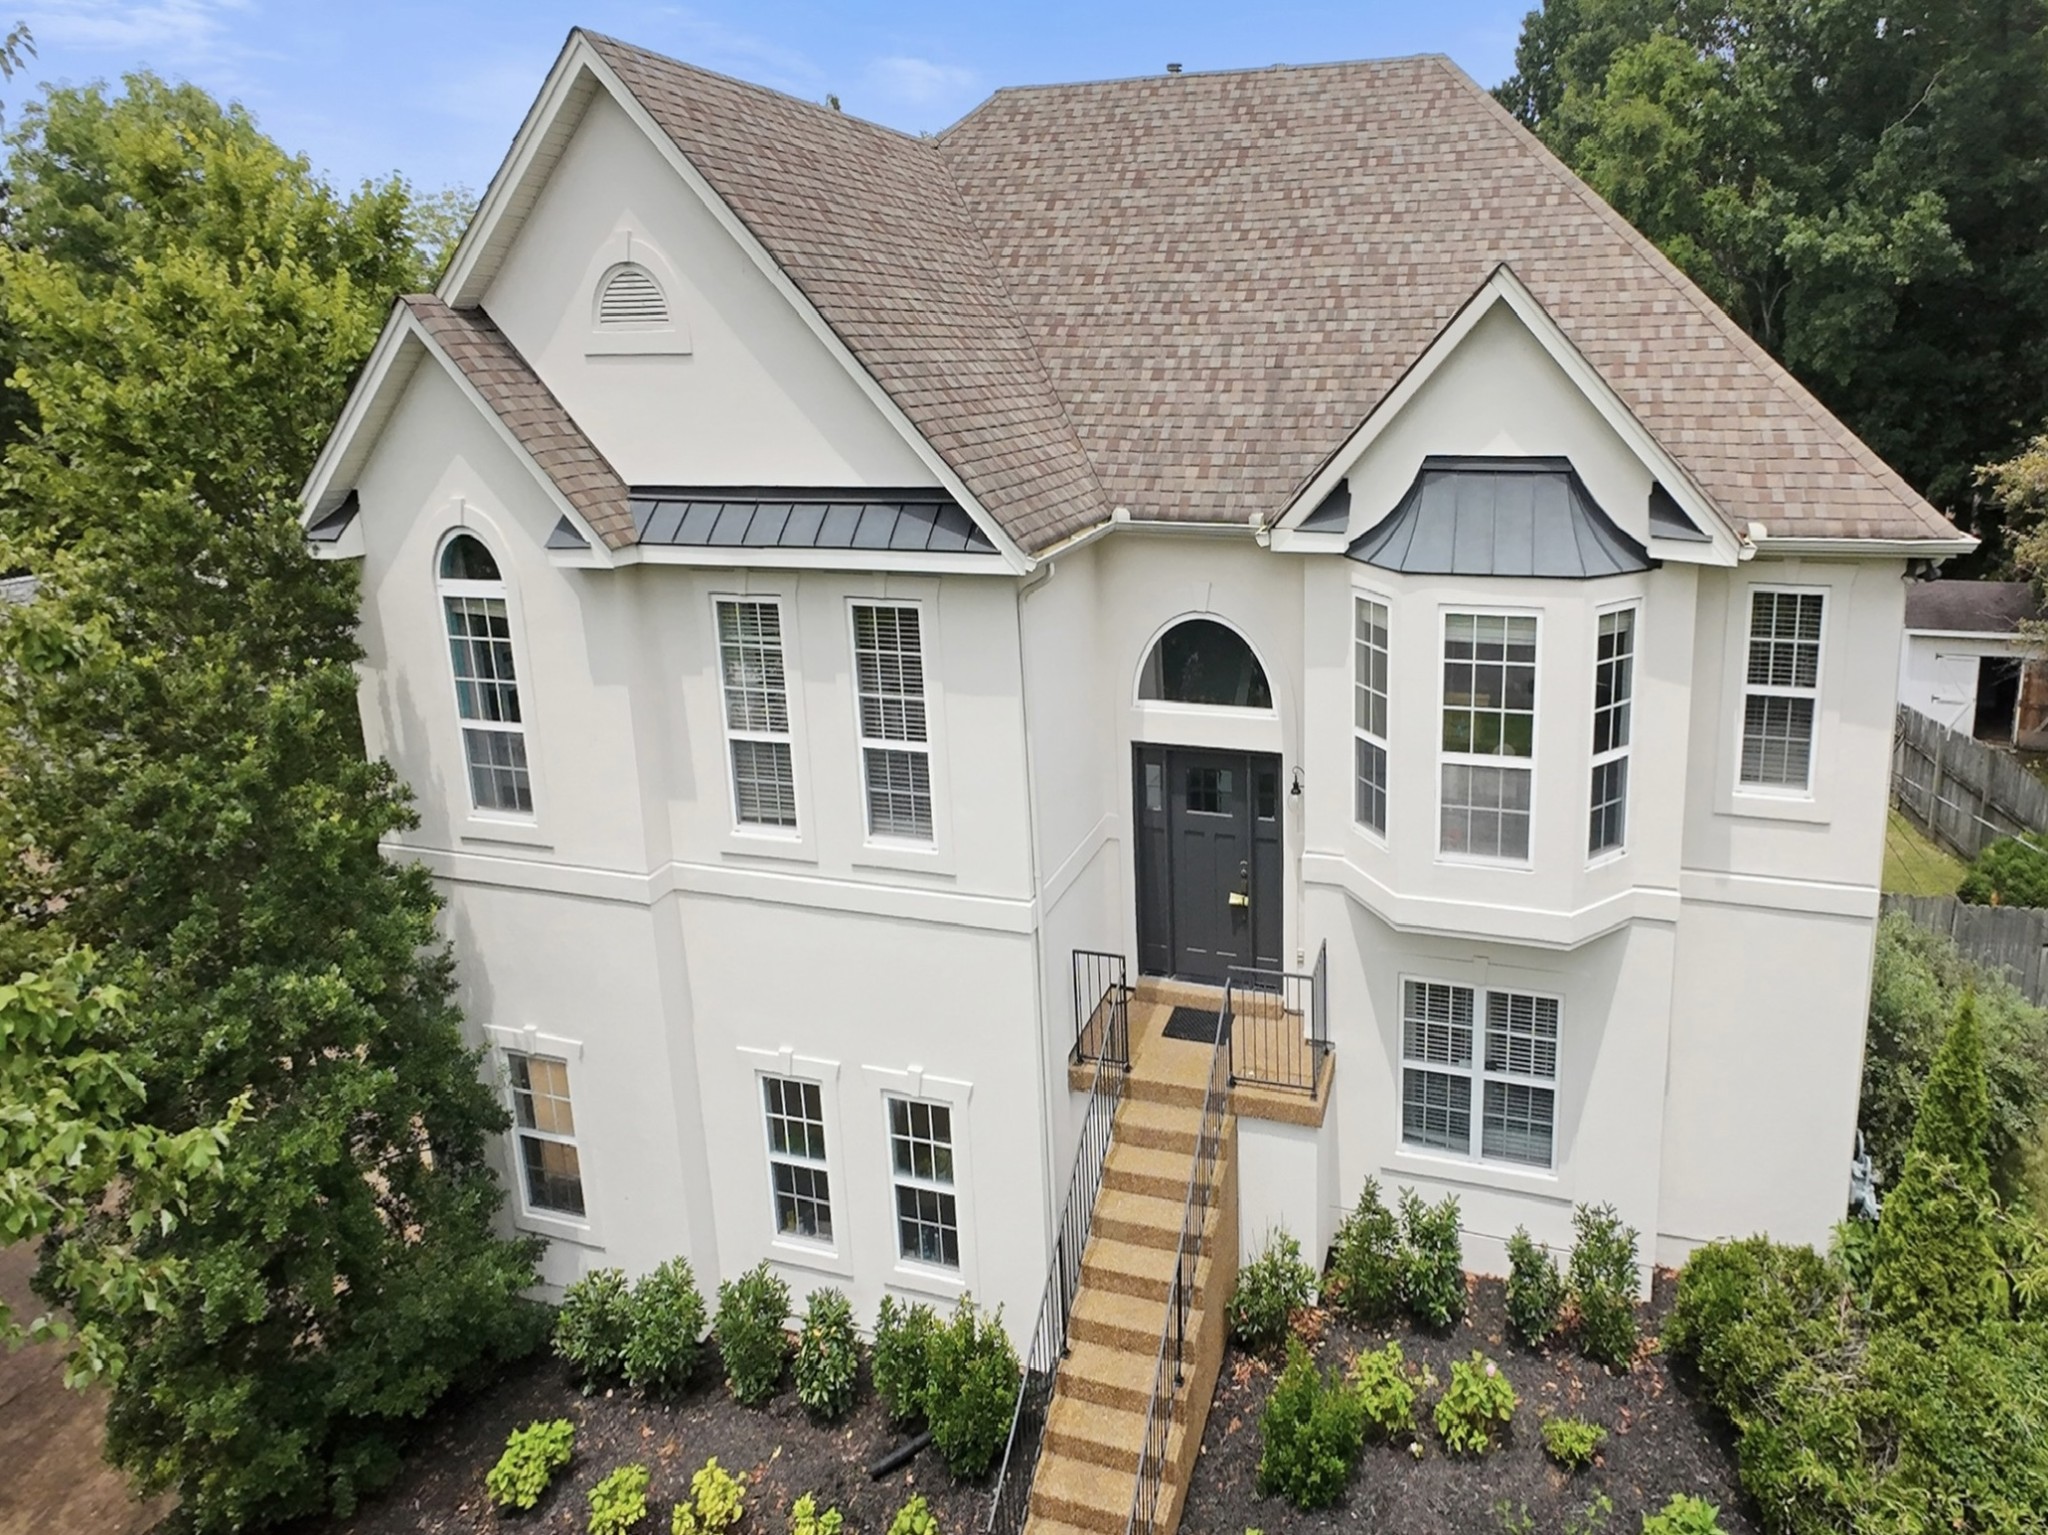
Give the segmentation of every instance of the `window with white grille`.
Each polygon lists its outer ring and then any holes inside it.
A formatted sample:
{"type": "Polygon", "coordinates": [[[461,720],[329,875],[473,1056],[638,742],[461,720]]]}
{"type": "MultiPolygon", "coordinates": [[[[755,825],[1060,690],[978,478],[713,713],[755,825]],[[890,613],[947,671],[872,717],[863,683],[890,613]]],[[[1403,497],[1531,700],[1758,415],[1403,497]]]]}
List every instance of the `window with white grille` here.
{"type": "Polygon", "coordinates": [[[623,263],[610,268],[601,280],[597,308],[597,324],[605,329],[655,329],[669,324],[667,301],[659,282],[647,268],[636,263],[623,263]]]}
{"type": "Polygon", "coordinates": [[[586,1211],[566,1061],[516,1052],[505,1053],[513,1100],[515,1138],[526,1205],[531,1211],[582,1218],[586,1211]]]}
{"type": "Polygon", "coordinates": [[[873,838],[931,842],[934,835],[928,725],[920,611],[917,607],[855,604],[852,611],[858,726],[869,833],[873,838]]]}
{"type": "Polygon", "coordinates": [[[797,821],[792,747],[779,604],[772,600],[719,600],[716,605],[724,711],[736,820],[743,826],[795,829],[797,821]]]}
{"type": "Polygon", "coordinates": [[[829,1244],[834,1238],[821,1087],[815,1082],[770,1076],[762,1078],[768,1145],[773,1216],[778,1234],[829,1244]]]}
{"type": "Polygon", "coordinates": [[[1629,755],[1632,725],[1632,692],[1635,643],[1635,610],[1627,609],[1601,614],[1598,619],[1590,797],[1589,855],[1620,849],[1625,845],[1629,755]]]}
{"type": "Polygon", "coordinates": [[[1535,616],[1451,613],[1444,620],[1440,809],[1440,851],[1450,855],[1517,861],[1529,859],[1538,625],[1535,616]]]}
{"type": "Polygon", "coordinates": [[[1355,821],[1384,835],[1387,825],[1387,788],[1389,708],[1389,610],[1386,604],[1366,597],[1355,598],[1354,675],[1355,719],[1355,821]]]}
{"type": "Polygon", "coordinates": [[[948,1105],[893,1097],[887,1098],[893,1184],[899,1255],[905,1260],[950,1268],[960,1266],[958,1213],[955,1189],[952,1112],[948,1105]]]}
{"type": "Polygon", "coordinates": [[[533,811],[532,785],[507,604],[507,589],[493,555],[475,536],[462,532],[449,540],[441,553],[438,574],[472,806],[477,810],[527,815],[533,811]]]}
{"type": "Polygon", "coordinates": [[[1555,997],[1409,979],[1403,983],[1401,1117],[1403,1144],[1439,1153],[1541,1167],[1554,1166],[1560,1007],[1555,997]]]}
{"type": "Polygon", "coordinates": [[[1752,592],[1746,671],[1740,781],[1746,786],[1805,791],[1810,787],[1820,671],[1824,605],[1822,593],[1757,589],[1752,592]]]}

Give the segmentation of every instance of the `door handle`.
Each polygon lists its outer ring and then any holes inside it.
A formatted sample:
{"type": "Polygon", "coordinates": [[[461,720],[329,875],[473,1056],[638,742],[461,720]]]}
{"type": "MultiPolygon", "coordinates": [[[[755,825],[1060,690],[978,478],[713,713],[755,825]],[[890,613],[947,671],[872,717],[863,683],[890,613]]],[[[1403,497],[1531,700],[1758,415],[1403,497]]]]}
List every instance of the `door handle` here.
{"type": "Polygon", "coordinates": [[[1242,907],[1248,908],[1251,903],[1249,895],[1241,891],[1231,891],[1228,897],[1229,905],[1234,908],[1242,907]]]}
{"type": "Polygon", "coordinates": [[[1248,908],[1251,904],[1248,890],[1249,878],[1249,861],[1240,861],[1240,889],[1229,893],[1228,904],[1234,908],[1248,908]]]}

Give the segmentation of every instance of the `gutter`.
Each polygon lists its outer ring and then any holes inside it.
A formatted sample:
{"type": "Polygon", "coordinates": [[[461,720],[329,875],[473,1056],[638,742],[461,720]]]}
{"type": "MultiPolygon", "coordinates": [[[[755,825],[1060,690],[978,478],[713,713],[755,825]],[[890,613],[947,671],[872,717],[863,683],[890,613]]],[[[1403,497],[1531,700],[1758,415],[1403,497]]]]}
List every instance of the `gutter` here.
{"type": "Polygon", "coordinates": [[[1908,540],[1890,539],[1753,536],[1754,546],[1759,553],[1772,556],[1809,556],[1827,558],[1896,558],[1941,560],[1967,554],[1979,547],[1979,539],[1960,534],[1952,538],[1908,540]]]}
{"type": "Polygon", "coordinates": [[[1272,528],[1257,521],[1204,521],[1133,518],[1126,507],[1117,506],[1110,518],[1064,538],[1030,556],[1035,566],[1082,547],[1112,532],[1138,532],[1206,537],[1249,536],[1258,537],[1262,533],[1270,534],[1272,528]]]}

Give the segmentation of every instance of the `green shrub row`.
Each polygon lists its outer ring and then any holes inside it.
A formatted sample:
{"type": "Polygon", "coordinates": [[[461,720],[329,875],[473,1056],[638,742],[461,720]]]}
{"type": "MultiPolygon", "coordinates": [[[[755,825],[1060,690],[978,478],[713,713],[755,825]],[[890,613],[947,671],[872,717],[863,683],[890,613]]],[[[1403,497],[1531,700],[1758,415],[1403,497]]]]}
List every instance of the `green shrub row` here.
{"type": "Polygon", "coordinates": [[[965,1296],[949,1321],[942,1323],[925,1304],[902,1306],[885,1296],[877,1319],[872,1368],[876,1389],[890,1418],[900,1424],[923,1420],[950,1471],[958,1478],[977,1478],[993,1465],[1005,1447],[1022,1378],[1020,1364],[1001,1322],[1000,1308],[993,1314],[983,1313],[965,1296]]]}
{"type": "Polygon", "coordinates": [[[569,1285],[555,1322],[554,1350],[582,1380],[586,1394],[605,1381],[623,1378],[636,1389],[651,1395],[666,1395],[684,1386],[696,1368],[706,1327],[705,1305],[688,1261],[677,1257],[661,1265],[630,1286],[620,1269],[596,1269],[569,1285]]]}
{"type": "Polygon", "coordinates": [[[1462,1317],[1466,1301],[1458,1202],[1449,1194],[1437,1205],[1428,1205],[1412,1189],[1401,1192],[1398,1217],[1384,1205],[1376,1180],[1366,1179],[1354,1210],[1340,1225],[1332,1246],[1329,1293],[1347,1313],[1363,1323],[1382,1322],[1403,1307],[1422,1324],[1443,1331],[1462,1317]]]}

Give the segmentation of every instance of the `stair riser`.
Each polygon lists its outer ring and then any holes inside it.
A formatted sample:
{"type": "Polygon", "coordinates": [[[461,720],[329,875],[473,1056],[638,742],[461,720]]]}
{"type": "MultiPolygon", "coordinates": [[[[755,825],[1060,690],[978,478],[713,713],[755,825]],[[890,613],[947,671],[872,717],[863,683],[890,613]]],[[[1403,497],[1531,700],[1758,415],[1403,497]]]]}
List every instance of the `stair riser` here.
{"type": "Polygon", "coordinates": [[[1142,1414],[1150,1404],[1149,1379],[1143,1388],[1068,1374],[1061,1377],[1060,1389],[1074,1400],[1142,1414]]]}
{"type": "MultiPolygon", "coordinates": [[[[1163,1306],[1170,1296],[1172,1287],[1170,1277],[1155,1277],[1092,1264],[1084,1264],[1082,1285],[1095,1287],[1105,1291],[1159,1302],[1163,1306]]],[[[1206,1277],[1197,1280],[1193,1287],[1192,1301],[1195,1307],[1201,1307],[1206,1299],[1206,1277]]]]}
{"type": "Polygon", "coordinates": [[[1184,1200],[1188,1190],[1188,1176],[1184,1174],[1178,1178],[1168,1175],[1136,1172],[1112,1163],[1104,1168],[1103,1187],[1110,1190],[1134,1193],[1170,1200],[1184,1200]]]}
{"type": "Polygon", "coordinates": [[[1129,1145],[1176,1153],[1192,1159],[1197,1145],[1198,1135],[1196,1126],[1171,1126],[1134,1120],[1117,1124],[1115,1134],[1117,1139],[1129,1145]]]}
{"type": "Polygon", "coordinates": [[[1131,1510],[1128,1502],[1120,1509],[1100,1508],[1056,1495],[1034,1486],[1030,1506],[1034,1516],[1058,1521],[1104,1535],[1124,1535],[1128,1528],[1131,1510]]]}
{"type": "Polygon", "coordinates": [[[1139,1458],[1137,1445],[1108,1444],[1093,1439],[1048,1428],[1044,1440],[1045,1452],[1095,1464],[1135,1476],[1139,1458]]]}
{"type": "Polygon", "coordinates": [[[1092,1233],[1105,1239],[1172,1252],[1179,1244],[1181,1233],[1178,1223],[1170,1227],[1141,1219],[1123,1219],[1099,1213],[1092,1225],[1092,1233]]]}
{"type": "Polygon", "coordinates": [[[1156,1349],[1161,1329],[1165,1323],[1163,1305],[1157,1324],[1149,1330],[1075,1316],[1071,1326],[1071,1335],[1076,1340],[1139,1353],[1156,1349]]]}
{"type": "Polygon", "coordinates": [[[1133,1076],[1128,1080],[1125,1090],[1125,1098],[1173,1106],[1197,1108],[1203,1107],[1206,1097],[1206,1084],[1183,1084],[1133,1076]]]}

